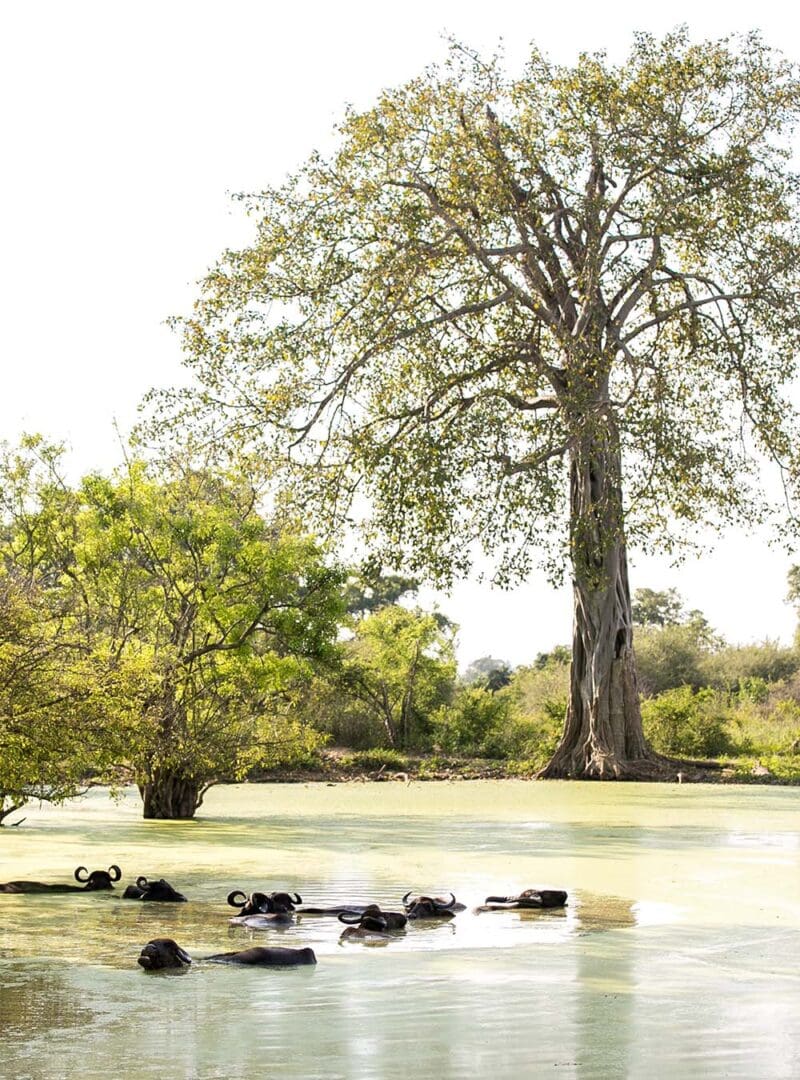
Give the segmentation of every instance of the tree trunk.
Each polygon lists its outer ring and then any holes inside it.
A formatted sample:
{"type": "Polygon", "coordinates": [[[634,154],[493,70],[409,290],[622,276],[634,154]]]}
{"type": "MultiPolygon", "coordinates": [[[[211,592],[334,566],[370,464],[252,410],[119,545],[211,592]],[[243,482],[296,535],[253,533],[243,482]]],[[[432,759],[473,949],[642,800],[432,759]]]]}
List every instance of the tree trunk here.
{"type": "Polygon", "coordinates": [[[538,776],[545,778],[603,779],[653,779],[673,773],[676,766],[650,749],[643,734],[633,648],[630,594],[622,516],[619,438],[612,419],[607,413],[591,419],[590,428],[573,451],[570,470],[571,552],[573,574],[574,618],[570,695],[563,735],[555,754],[538,776]]]}
{"type": "Polygon", "coordinates": [[[149,780],[138,786],[143,800],[143,818],[148,819],[191,819],[201,804],[207,787],[196,780],[167,773],[155,773],[149,780]]]}

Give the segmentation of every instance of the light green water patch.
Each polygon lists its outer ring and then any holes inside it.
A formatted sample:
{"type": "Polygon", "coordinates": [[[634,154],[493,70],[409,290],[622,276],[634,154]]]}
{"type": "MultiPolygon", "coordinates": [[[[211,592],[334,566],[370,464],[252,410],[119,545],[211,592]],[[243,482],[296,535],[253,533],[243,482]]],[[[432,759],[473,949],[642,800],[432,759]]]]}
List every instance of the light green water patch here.
{"type": "Polygon", "coordinates": [[[0,879],[70,880],[74,866],[122,866],[123,880],[113,893],[56,897],[0,895],[0,1077],[36,1077],[231,1077],[254,1072],[296,1077],[521,1076],[794,1076],[800,1074],[800,922],[798,794],[794,789],[503,782],[441,784],[237,785],[212,790],[197,822],[143,822],[134,792],[114,804],[99,790],[62,808],[33,808],[21,829],[0,829],[0,879]],[[449,924],[413,926],[383,947],[340,943],[337,920],[305,916],[283,931],[230,927],[226,894],[232,889],[297,889],[310,904],[375,900],[396,910],[405,891],[454,892],[470,907],[449,924]],[[156,936],[172,936],[195,957],[254,944],[312,945],[320,961],[316,968],[285,971],[234,969],[199,962],[182,975],[143,973],[135,963],[142,944],[156,936]],[[571,900],[564,911],[473,913],[486,896],[531,887],[568,888],[571,900]],[[123,886],[140,874],[166,878],[191,899],[187,905],[144,905],[119,899],[123,886]]]}

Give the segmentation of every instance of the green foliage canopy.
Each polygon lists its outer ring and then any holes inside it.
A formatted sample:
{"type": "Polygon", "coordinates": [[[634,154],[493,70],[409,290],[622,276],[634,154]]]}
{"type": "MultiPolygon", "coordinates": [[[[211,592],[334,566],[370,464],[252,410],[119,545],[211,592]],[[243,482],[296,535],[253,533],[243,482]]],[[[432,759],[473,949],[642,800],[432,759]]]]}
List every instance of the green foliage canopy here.
{"type": "Polygon", "coordinates": [[[313,497],[325,521],[367,505],[373,548],[387,563],[448,578],[468,568],[475,539],[498,561],[500,581],[525,574],[539,549],[556,575],[563,569],[568,516],[565,465],[586,438],[606,429],[622,451],[628,537],[672,546],[677,532],[690,536],[699,524],[761,519],[771,511],[757,473],[763,458],[778,463],[786,481],[796,473],[797,413],[783,389],[794,379],[800,338],[797,178],[789,168],[786,136],[796,119],[800,97],[793,69],[755,36],[694,44],[680,29],[660,41],[640,33],[626,62],[613,66],[604,55],[583,54],[573,66],[556,66],[534,48],[519,79],[454,44],[448,63],[382,95],[374,108],[345,118],[338,152],[328,160],[316,155],[282,186],[245,199],[257,233],[251,246],[227,253],[206,280],[193,316],[183,321],[187,361],[201,388],[155,398],[158,430],[181,431],[187,422],[205,438],[254,444],[301,485],[293,489],[313,497]],[[352,503],[360,484],[369,500],[352,503]]]}

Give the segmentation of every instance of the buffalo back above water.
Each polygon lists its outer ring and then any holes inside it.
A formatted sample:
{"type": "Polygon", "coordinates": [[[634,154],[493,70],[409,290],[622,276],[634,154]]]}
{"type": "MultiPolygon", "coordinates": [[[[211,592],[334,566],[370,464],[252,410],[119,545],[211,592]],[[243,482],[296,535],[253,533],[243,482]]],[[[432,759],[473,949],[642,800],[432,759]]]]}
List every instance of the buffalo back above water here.
{"type": "Polygon", "coordinates": [[[187,898],[176,890],[163,878],[156,881],[150,881],[144,876],[139,876],[134,885],[127,886],[123,895],[123,899],[133,899],[145,902],[151,901],[166,902],[186,902],[187,898]]]}
{"type": "Polygon", "coordinates": [[[0,884],[0,893],[15,894],[25,893],[30,894],[42,893],[61,894],[97,891],[113,889],[115,883],[121,879],[121,870],[116,864],[112,864],[107,870],[95,870],[90,873],[85,866],[78,866],[74,872],[74,876],[79,885],[65,884],[55,884],[30,881],[13,881],[0,884]]]}

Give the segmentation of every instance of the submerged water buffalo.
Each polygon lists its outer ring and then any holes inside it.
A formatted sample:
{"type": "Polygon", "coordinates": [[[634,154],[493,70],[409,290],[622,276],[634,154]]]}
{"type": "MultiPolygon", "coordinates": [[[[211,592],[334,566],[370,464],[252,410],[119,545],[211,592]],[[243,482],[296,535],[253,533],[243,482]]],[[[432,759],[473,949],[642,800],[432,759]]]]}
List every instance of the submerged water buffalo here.
{"type": "Polygon", "coordinates": [[[114,888],[114,883],[121,879],[121,870],[116,864],[112,864],[107,870],[95,870],[90,873],[86,867],[78,866],[74,872],[74,876],[79,885],[63,884],[53,884],[30,881],[12,881],[0,885],[0,893],[16,894],[23,893],[39,893],[62,894],[80,892],[108,890],[114,888]]]}
{"type": "Polygon", "coordinates": [[[340,940],[352,939],[365,941],[376,940],[390,940],[392,931],[404,930],[408,921],[406,915],[398,912],[383,912],[378,905],[370,905],[361,913],[352,912],[342,913],[338,916],[340,922],[347,924],[347,928],[340,934],[340,940]]]}
{"type": "Polygon", "coordinates": [[[193,960],[172,938],[151,939],[143,948],[137,960],[138,964],[146,970],[157,970],[189,968],[193,960]]]}
{"type": "Polygon", "coordinates": [[[457,901],[452,892],[449,900],[439,897],[433,897],[421,895],[413,896],[410,891],[403,896],[402,901],[408,919],[449,919],[454,917],[456,913],[465,910],[466,905],[457,901]]]}
{"type": "MultiPolygon", "coordinates": [[[[295,949],[278,947],[268,948],[254,947],[242,951],[217,954],[199,959],[212,962],[254,966],[279,967],[309,965],[316,964],[316,956],[310,947],[295,949]]],[[[185,969],[192,964],[192,958],[173,939],[162,938],[149,941],[143,948],[136,962],[147,971],[185,969]]]]}
{"type": "Polygon", "coordinates": [[[533,909],[557,908],[566,906],[568,894],[564,890],[547,890],[527,889],[513,896],[488,896],[483,905],[476,910],[481,911],[494,910],[533,909]]]}
{"type": "Polygon", "coordinates": [[[182,894],[178,892],[163,878],[156,881],[150,881],[144,876],[139,876],[134,885],[128,885],[123,894],[123,899],[131,899],[144,901],[173,902],[186,902],[187,898],[182,894]]]}
{"type": "Polygon", "coordinates": [[[278,922],[289,922],[295,909],[295,905],[302,903],[302,899],[298,893],[291,894],[284,892],[272,892],[268,894],[261,892],[253,892],[249,896],[241,890],[235,890],[228,894],[227,902],[230,906],[239,908],[239,915],[231,922],[236,922],[239,918],[260,915],[278,922]]]}

